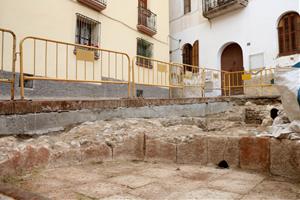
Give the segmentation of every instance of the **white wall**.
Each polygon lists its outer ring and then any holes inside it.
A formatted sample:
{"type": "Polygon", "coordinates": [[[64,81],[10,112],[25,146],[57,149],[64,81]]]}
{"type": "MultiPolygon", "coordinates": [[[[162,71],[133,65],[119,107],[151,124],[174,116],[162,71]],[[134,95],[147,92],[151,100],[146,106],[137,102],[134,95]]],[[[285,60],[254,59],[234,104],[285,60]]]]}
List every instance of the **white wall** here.
{"type": "Polygon", "coordinates": [[[182,62],[181,49],[185,43],[193,44],[195,40],[199,40],[199,62],[201,66],[211,68],[220,69],[220,56],[224,47],[231,42],[236,42],[243,48],[244,68],[249,70],[249,56],[254,54],[263,53],[265,66],[272,67],[292,64],[300,60],[300,56],[296,55],[292,56],[293,60],[291,60],[291,56],[278,58],[278,48],[277,25],[279,19],[285,12],[292,11],[300,12],[300,0],[249,0],[248,7],[215,18],[209,21],[202,16],[202,0],[192,0],[192,12],[183,16],[183,0],[171,0],[170,5],[171,12],[170,13],[170,27],[172,39],[171,40],[171,50],[173,50],[171,57],[171,61],[176,62],[182,62]],[[250,43],[249,47],[246,43],[250,43]]]}

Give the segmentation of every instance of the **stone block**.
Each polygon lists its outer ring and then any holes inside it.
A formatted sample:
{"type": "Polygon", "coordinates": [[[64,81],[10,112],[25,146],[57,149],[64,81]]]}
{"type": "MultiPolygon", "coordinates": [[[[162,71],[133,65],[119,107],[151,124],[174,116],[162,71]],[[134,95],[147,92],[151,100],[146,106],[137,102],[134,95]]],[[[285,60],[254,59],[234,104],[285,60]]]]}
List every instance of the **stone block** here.
{"type": "Polygon", "coordinates": [[[13,151],[9,154],[8,159],[4,160],[0,163],[0,175],[13,175],[19,172],[24,172],[22,171],[30,170],[37,167],[41,167],[47,165],[49,160],[50,154],[49,150],[45,147],[41,147],[37,148],[29,145],[30,146],[26,146],[24,150],[20,151],[13,151]]]}
{"type": "Polygon", "coordinates": [[[151,183],[153,184],[148,184],[142,187],[140,187],[136,189],[129,192],[131,194],[135,196],[141,197],[143,199],[165,199],[171,192],[172,191],[168,188],[164,187],[166,185],[159,183],[151,183]]]}
{"type": "Polygon", "coordinates": [[[129,137],[125,138],[123,142],[116,145],[113,149],[113,159],[116,160],[143,160],[144,158],[144,134],[139,134],[132,137],[129,137]]]}
{"type": "Polygon", "coordinates": [[[204,165],[207,164],[207,138],[205,137],[196,137],[190,142],[186,143],[178,144],[177,149],[177,163],[183,164],[190,163],[199,163],[204,165]]]}
{"type": "Polygon", "coordinates": [[[88,162],[92,161],[96,162],[103,161],[112,160],[112,151],[110,147],[105,144],[94,144],[96,145],[92,145],[85,148],[81,149],[82,157],[82,162],[88,162]]]}
{"type": "Polygon", "coordinates": [[[44,147],[35,147],[28,145],[22,152],[21,150],[20,160],[17,167],[18,170],[28,170],[32,169],[36,167],[40,167],[48,164],[50,153],[48,149],[44,147]]]}
{"type": "Polygon", "coordinates": [[[300,180],[300,141],[282,140],[275,139],[271,139],[270,150],[271,165],[270,170],[272,174],[277,175],[283,176],[294,179],[299,180],[300,180]]]}
{"type": "Polygon", "coordinates": [[[220,190],[229,192],[237,194],[241,194],[243,195],[248,193],[260,182],[250,180],[232,179],[226,178],[222,178],[222,177],[212,181],[208,184],[210,188],[217,190],[220,190]]]}
{"type": "Polygon", "coordinates": [[[102,198],[111,196],[116,194],[120,194],[121,195],[126,193],[127,189],[126,187],[120,185],[102,182],[102,181],[95,182],[97,183],[92,182],[85,184],[78,185],[78,186],[74,188],[74,191],[90,199],[102,199],[102,198]]]}
{"type": "Polygon", "coordinates": [[[193,199],[241,199],[242,196],[238,194],[224,191],[205,188],[199,188],[194,190],[186,192],[175,192],[171,194],[166,198],[164,199],[170,200],[174,200],[193,199]]]}
{"type": "Polygon", "coordinates": [[[262,171],[269,171],[270,163],[270,139],[268,138],[252,137],[242,137],[240,140],[240,166],[242,169],[246,169],[262,171]]]}
{"type": "Polygon", "coordinates": [[[51,166],[59,167],[72,165],[75,164],[80,164],[82,160],[82,154],[80,150],[81,149],[67,149],[63,150],[57,151],[51,154],[49,163],[50,163],[51,166]]]}
{"type": "Polygon", "coordinates": [[[239,137],[216,137],[210,136],[212,137],[208,137],[208,163],[209,163],[217,165],[222,161],[224,160],[228,163],[229,167],[239,167],[239,137]]]}
{"type": "Polygon", "coordinates": [[[122,175],[124,176],[119,176],[108,179],[108,181],[116,184],[125,186],[132,189],[139,188],[154,182],[155,180],[155,179],[148,177],[146,177],[138,175],[122,175]]]}
{"type": "Polygon", "coordinates": [[[146,143],[145,160],[150,161],[155,161],[172,162],[176,162],[176,145],[171,143],[166,142],[162,140],[156,139],[154,139],[146,137],[146,143]]]}
{"type": "Polygon", "coordinates": [[[11,175],[15,174],[17,171],[17,169],[20,164],[21,157],[21,153],[18,151],[14,151],[9,154],[8,158],[1,161],[0,162],[0,176],[11,175]]]}

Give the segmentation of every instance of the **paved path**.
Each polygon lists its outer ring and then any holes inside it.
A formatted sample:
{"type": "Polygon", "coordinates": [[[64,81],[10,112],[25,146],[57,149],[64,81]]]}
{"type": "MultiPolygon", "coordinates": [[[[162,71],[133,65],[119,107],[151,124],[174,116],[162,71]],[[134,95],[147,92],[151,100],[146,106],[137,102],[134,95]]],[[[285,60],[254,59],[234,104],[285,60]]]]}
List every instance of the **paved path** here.
{"type": "Polygon", "coordinates": [[[87,165],[52,169],[47,169],[24,176],[19,184],[21,188],[43,195],[51,199],[85,200],[94,199],[177,199],[284,199],[300,199],[300,183],[292,182],[280,177],[272,177],[268,175],[229,169],[217,169],[213,167],[202,167],[195,165],[159,164],[155,163],[135,162],[110,162],[106,163],[95,163],[87,165]]]}

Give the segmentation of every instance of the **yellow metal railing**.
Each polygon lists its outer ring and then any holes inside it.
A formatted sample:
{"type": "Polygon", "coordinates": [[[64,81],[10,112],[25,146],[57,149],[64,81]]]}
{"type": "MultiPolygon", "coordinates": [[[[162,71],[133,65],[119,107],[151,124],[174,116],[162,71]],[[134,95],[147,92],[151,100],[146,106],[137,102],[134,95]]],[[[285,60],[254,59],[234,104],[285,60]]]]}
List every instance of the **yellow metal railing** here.
{"type": "Polygon", "coordinates": [[[242,95],[246,94],[251,95],[261,95],[268,94],[271,92],[269,91],[265,91],[265,88],[268,88],[268,90],[274,86],[275,72],[275,68],[260,68],[262,69],[255,70],[243,71],[229,72],[225,72],[224,75],[224,80],[223,89],[225,92],[226,96],[238,95],[242,95]]]}
{"type": "MultiPolygon", "coordinates": [[[[135,96],[131,94],[132,90],[136,92],[136,87],[140,85],[145,86],[167,88],[169,91],[169,96],[172,97],[172,88],[183,93],[178,97],[184,97],[186,92],[195,93],[199,97],[211,96],[209,92],[219,91],[218,94],[223,96],[244,95],[251,93],[255,95],[263,95],[268,93],[274,84],[275,68],[263,68],[255,70],[230,72],[184,64],[167,62],[140,56],[136,56],[132,59],[125,53],[87,46],[36,37],[27,37],[20,41],[20,89],[21,99],[25,99],[25,90],[24,86],[26,81],[34,80],[41,81],[51,81],[74,82],[98,84],[120,84],[127,85],[128,89],[128,97],[135,96]]],[[[14,99],[14,95],[16,56],[16,36],[12,31],[0,29],[0,72],[8,71],[12,73],[11,78],[2,78],[0,73],[0,82],[11,84],[11,99],[14,99]],[[7,34],[10,35],[10,42],[5,41],[8,39],[7,34]]]]}
{"type": "Polygon", "coordinates": [[[16,37],[15,33],[9,30],[3,29],[0,28],[0,57],[0,83],[7,83],[11,85],[11,92],[10,90],[11,96],[11,100],[14,100],[14,95],[15,85],[14,87],[15,81],[15,76],[16,56],[16,37]],[[6,72],[12,74],[10,75],[5,75],[6,72]]]}
{"type": "Polygon", "coordinates": [[[136,91],[136,85],[148,86],[153,87],[157,87],[168,88],[170,92],[168,93],[171,98],[171,88],[183,88],[182,75],[184,67],[180,64],[175,64],[141,56],[135,56],[132,60],[132,73],[133,91],[136,91]]]}
{"type": "Polygon", "coordinates": [[[135,92],[136,85],[143,85],[153,87],[161,87],[168,88],[171,95],[171,89],[182,89],[181,97],[192,95],[194,97],[217,96],[221,95],[223,96],[246,95],[259,95],[270,94],[270,89],[274,84],[274,69],[272,68],[268,69],[264,68],[257,70],[241,71],[231,72],[196,66],[184,64],[166,62],[139,56],[132,59],[132,75],[133,89],[135,92]],[[263,89],[268,88],[268,91],[263,89]]]}
{"type": "Polygon", "coordinates": [[[102,49],[93,47],[47,39],[35,37],[25,37],[20,43],[20,68],[21,98],[25,99],[24,82],[30,80],[42,80],[55,81],[76,82],[100,84],[124,84],[128,85],[128,98],[131,94],[131,85],[130,80],[131,73],[130,58],[126,53],[102,49]]]}

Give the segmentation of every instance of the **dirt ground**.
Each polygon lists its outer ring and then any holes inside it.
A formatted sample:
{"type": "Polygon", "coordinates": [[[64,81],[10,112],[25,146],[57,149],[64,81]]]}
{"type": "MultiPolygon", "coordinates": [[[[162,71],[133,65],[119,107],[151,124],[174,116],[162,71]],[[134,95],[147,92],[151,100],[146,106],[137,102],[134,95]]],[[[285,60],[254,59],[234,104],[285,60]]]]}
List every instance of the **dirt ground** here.
{"type": "Polygon", "coordinates": [[[144,162],[127,162],[116,162],[94,163],[83,165],[60,168],[50,168],[36,171],[18,178],[13,184],[23,189],[42,195],[51,199],[83,200],[106,199],[211,199],[271,199],[300,199],[300,184],[280,177],[276,177],[265,174],[260,174],[248,171],[242,171],[234,169],[218,169],[214,167],[202,167],[198,165],[188,165],[168,164],[144,162]]]}

